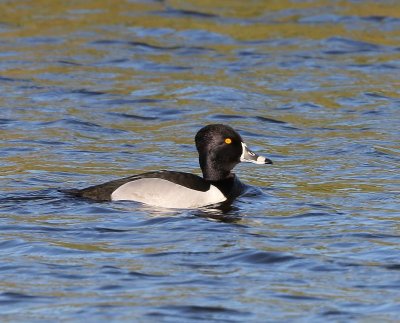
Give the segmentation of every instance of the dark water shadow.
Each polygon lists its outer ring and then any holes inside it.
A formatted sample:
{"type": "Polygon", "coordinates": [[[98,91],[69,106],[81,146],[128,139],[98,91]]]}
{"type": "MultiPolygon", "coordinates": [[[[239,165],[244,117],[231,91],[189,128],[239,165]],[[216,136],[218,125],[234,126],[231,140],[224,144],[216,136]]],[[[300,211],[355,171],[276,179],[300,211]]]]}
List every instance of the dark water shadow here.
{"type": "Polygon", "coordinates": [[[228,202],[208,207],[204,207],[199,209],[193,210],[189,213],[193,216],[206,219],[211,220],[227,223],[235,223],[235,224],[239,223],[242,219],[241,213],[239,208],[233,205],[232,206],[232,202],[228,202]]]}
{"type": "Polygon", "coordinates": [[[355,40],[349,38],[339,37],[331,37],[325,41],[328,48],[329,49],[323,50],[323,54],[333,55],[337,55],[356,54],[374,52],[380,52],[388,50],[386,47],[372,43],[355,40]]]}
{"type": "Polygon", "coordinates": [[[4,292],[0,294],[0,306],[10,306],[14,304],[19,303],[25,302],[32,303],[47,301],[49,300],[49,297],[38,296],[25,294],[26,293],[8,292],[4,292]]]}
{"type": "Polygon", "coordinates": [[[6,194],[0,195],[0,206],[5,206],[11,204],[15,205],[15,203],[35,201],[49,201],[57,199],[56,193],[57,191],[53,189],[43,189],[45,190],[41,190],[33,192],[25,193],[27,192],[21,193],[16,193],[6,194]]]}
{"type": "Polygon", "coordinates": [[[152,13],[156,15],[164,16],[177,17],[187,17],[203,19],[206,18],[217,18],[218,16],[214,14],[208,13],[192,10],[176,9],[168,6],[162,11],[153,11],[152,13]]]}
{"type": "Polygon", "coordinates": [[[250,249],[248,250],[240,250],[239,252],[221,256],[216,259],[219,261],[231,263],[245,263],[257,265],[269,264],[290,262],[301,259],[300,257],[294,256],[288,253],[272,251],[263,251],[250,249]]]}
{"type": "Polygon", "coordinates": [[[244,320],[252,315],[252,313],[222,306],[205,306],[195,304],[197,305],[169,305],[160,307],[146,314],[146,316],[152,319],[156,319],[161,321],[165,320],[168,321],[171,319],[180,321],[183,318],[187,320],[204,321],[213,321],[215,320],[219,322],[237,322],[244,320]]]}

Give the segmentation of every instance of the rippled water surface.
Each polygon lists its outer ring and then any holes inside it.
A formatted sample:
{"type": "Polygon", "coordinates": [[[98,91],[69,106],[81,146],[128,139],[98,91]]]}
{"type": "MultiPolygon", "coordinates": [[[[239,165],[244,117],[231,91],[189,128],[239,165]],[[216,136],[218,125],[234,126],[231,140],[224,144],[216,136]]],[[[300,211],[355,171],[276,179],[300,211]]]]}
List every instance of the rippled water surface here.
{"type": "Polygon", "coordinates": [[[0,1],[0,134],[0,278],[0,321],[98,321],[183,322],[206,321],[239,322],[337,321],[396,322],[400,314],[399,190],[400,186],[400,8],[399,1],[118,1],[0,1]],[[273,159],[274,166],[239,165],[235,170],[241,180],[261,190],[238,198],[229,210],[162,210],[132,202],[98,203],[66,197],[56,189],[83,187],[150,170],[167,169],[199,173],[193,138],[198,129],[208,123],[227,123],[239,131],[252,149],[273,159]]]}

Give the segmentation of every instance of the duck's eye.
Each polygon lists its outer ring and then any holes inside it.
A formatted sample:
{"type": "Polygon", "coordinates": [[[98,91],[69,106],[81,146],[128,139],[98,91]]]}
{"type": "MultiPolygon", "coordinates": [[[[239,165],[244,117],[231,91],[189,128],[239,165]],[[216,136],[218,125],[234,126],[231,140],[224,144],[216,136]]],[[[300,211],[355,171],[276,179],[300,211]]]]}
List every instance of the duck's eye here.
{"type": "Polygon", "coordinates": [[[230,138],[226,138],[224,142],[227,144],[231,144],[232,143],[232,139],[230,138]]]}

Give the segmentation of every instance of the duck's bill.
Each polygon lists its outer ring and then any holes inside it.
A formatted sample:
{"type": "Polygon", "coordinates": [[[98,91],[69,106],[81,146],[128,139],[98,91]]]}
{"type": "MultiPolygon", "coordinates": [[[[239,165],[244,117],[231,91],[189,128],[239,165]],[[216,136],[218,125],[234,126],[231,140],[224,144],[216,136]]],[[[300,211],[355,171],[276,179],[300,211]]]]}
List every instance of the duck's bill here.
{"type": "Polygon", "coordinates": [[[242,142],[242,154],[240,158],[240,161],[243,162],[249,162],[257,164],[272,164],[273,162],[269,159],[265,157],[257,155],[248,148],[246,144],[242,142]]]}

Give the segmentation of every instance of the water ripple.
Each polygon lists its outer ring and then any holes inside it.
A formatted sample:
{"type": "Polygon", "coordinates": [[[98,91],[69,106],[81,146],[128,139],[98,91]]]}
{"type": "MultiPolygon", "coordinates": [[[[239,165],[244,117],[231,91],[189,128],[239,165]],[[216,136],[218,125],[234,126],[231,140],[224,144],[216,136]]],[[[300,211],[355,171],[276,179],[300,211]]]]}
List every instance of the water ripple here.
{"type": "Polygon", "coordinates": [[[42,8],[41,2],[0,2],[1,22],[0,83],[2,87],[0,127],[1,189],[0,193],[1,321],[113,321],[220,322],[355,321],[398,322],[399,311],[398,248],[399,112],[399,18],[394,15],[395,2],[349,1],[328,5],[310,1],[233,1],[226,5],[215,2],[120,1],[109,5],[99,2],[64,2],[42,8]],[[168,169],[201,174],[193,138],[199,128],[208,123],[226,123],[237,129],[252,149],[273,158],[274,165],[266,167],[242,163],[235,168],[236,176],[253,188],[230,205],[194,210],[164,210],[131,202],[99,203],[72,198],[56,189],[80,188],[151,170],[168,169]]]}

